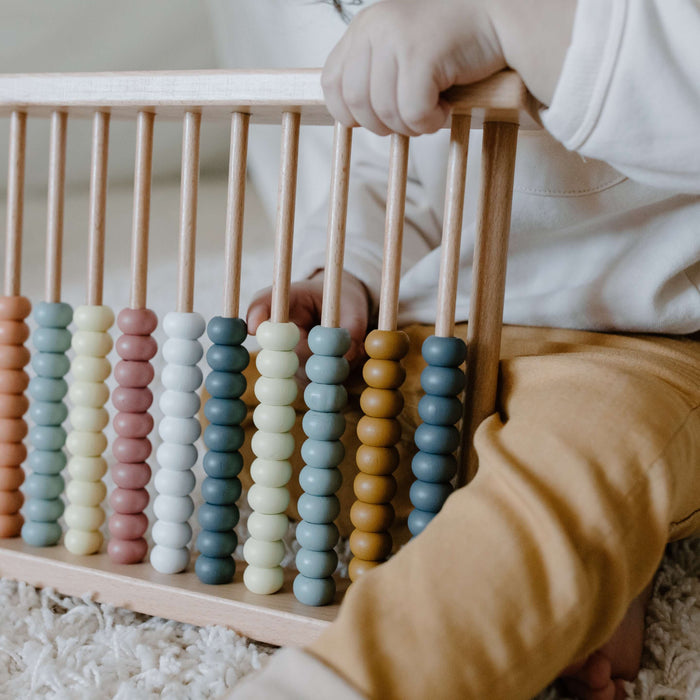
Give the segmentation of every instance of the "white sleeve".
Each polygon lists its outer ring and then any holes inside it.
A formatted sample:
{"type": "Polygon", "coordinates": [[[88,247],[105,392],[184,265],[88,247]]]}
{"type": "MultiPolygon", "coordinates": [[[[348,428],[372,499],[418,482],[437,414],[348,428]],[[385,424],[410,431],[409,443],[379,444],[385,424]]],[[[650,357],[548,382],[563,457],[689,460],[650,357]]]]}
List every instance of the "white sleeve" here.
{"type": "Polygon", "coordinates": [[[542,117],[545,127],[568,148],[589,157],[603,160],[631,178],[653,186],[691,193],[700,193],[700,2],[696,0],[578,0],[572,40],[550,108],[544,111],[542,117]]]}

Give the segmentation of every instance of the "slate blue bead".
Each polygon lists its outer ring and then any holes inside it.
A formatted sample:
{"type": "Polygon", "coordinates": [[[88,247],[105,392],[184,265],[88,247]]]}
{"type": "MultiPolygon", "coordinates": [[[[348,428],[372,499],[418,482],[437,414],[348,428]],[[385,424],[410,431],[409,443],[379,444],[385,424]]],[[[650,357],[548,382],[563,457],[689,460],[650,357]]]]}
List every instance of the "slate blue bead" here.
{"type": "Polygon", "coordinates": [[[339,532],[337,527],[333,522],[319,524],[302,521],[298,523],[296,530],[296,539],[300,546],[308,550],[319,551],[326,551],[334,548],[338,542],[339,536],[339,532]]]}
{"type": "Polygon", "coordinates": [[[304,396],[305,404],[310,410],[322,412],[339,412],[347,405],[347,391],[342,384],[321,384],[313,382],[305,387],[304,396]]]}
{"type": "Polygon", "coordinates": [[[317,496],[327,496],[336,493],[342,484],[342,474],[338,468],[317,468],[309,466],[305,466],[301,471],[299,475],[299,481],[300,485],[305,492],[317,496]]]}
{"type": "Polygon", "coordinates": [[[246,339],[247,335],[247,326],[244,320],[240,318],[228,318],[217,316],[208,321],[207,332],[208,336],[213,343],[223,345],[238,345],[246,339]]]}
{"type": "Polygon", "coordinates": [[[64,379],[57,379],[42,377],[33,377],[29,383],[28,391],[30,395],[35,401],[48,402],[60,402],[65,396],[68,390],[68,385],[64,379]]]}
{"type": "Polygon", "coordinates": [[[199,524],[205,530],[221,532],[233,530],[238,522],[240,514],[238,508],[230,505],[218,505],[207,503],[203,503],[199,508],[197,515],[199,524]]]}
{"type": "Polygon", "coordinates": [[[29,415],[32,421],[37,425],[60,425],[65,421],[68,415],[68,407],[62,402],[51,402],[35,401],[30,404],[29,415]]]}
{"type": "Polygon", "coordinates": [[[427,512],[416,509],[410,512],[408,519],[408,526],[409,530],[413,536],[419,535],[425,528],[431,520],[435,517],[436,513],[432,512],[427,512]]]}
{"type": "Polygon", "coordinates": [[[299,514],[303,520],[313,523],[329,523],[334,521],[337,517],[340,511],[340,506],[338,498],[334,495],[324,496],[312,496],[308,494],[302,494],[299,498],[297,504],[299,514]]]}
{"type": "Polygon", "coordinates": [[[49,475],[33,473],[27,476],[23,489],[26,496],[30,499],[55,500],[62,494],[65,486],[65,482],[61,474],[49,475]]]}
{"type": "Polygon", "coordinates": [[[414,434],[414,440],[415,444],[419,450],[435,454],[448,454],[453,452],[458,448],[460,441],[460,433],[458,429],[453,426],[440,426],[424,423],[419,425],[414,434]]]}
{"type": "Polygon", "coordinates": [[[464,388],[465,382],[465,376],[463,371],[457,368],[453,368],[433,366],[426,366],[421,374],[421,385],[425,393],[443,396],[455,396],[461,392],[464,388]]]}
{"type": "Polygon", "coordinates": [[[71,346],[72,335],[69,330],[61,328],[51,328],[37,327],[32,335],[32,342],[34,346],[39,352],[55,353],[65,353],[71,346]]]}
{"type": "Polygon", "coordinates": [[[331,576],[337,567],[338,557],[334,550],[321,552],[302,548],[297,552],[296,559],[297,570],[304,576],[311,578],[323,578],[331,576]]]}
{"type": "Polygon", "coordinates": [[[57,378],[64,377],[70,369],[70,360],[64,353],[40,352],[34,354],[31,363],[32,367],[37,375],[42,377],[57,378]]]}
{"type": "Polygon", "coordinates": [[[204,435],[204,443],[209,449],[220,452],[230,452],[237,451],[243,444],[245,437],[245,431],[238,425],[233,426],[217,425],[208,425],[205,430],[204,435]]]}
{"type": "Polygon", "coordinates": [[[339,384],[345,381],[349,373],[349,363],[342,357],[338,357],[322,355],[311,355],[308,359],[305,366],[305,371],[307,376],[310,381],[321,384],[339,384]]]}
{"type": "Polygon", "coordinates": [[[28,459],[28,465],[34,473],[50,475],[57,474],[66,466],[67,460],[66,454],[62,451],[52,451],[34,450],[30,452],[28,459]]]}
{"type": "Polygon", "coordinates": [[[428,336],[423,343],[422,348],[422,356],[429,365],[447,367],[457,367],[466,359],[467,348],[465,343],[461,338],[451,337],[428,336]]]}
{"type": "Polygon", "coordinates": [[[71,323],[73,316],[73,312],[72,308],[69,304],[62,302],[47,302],[43,301],[36,304],[33,310],[33,316],[38,326],[57,328],[67,328],[71,323]]]}
{"type": "Polygon", "coordinates": [[[334,356],[339,357],[345,354],[349,350],[351,343],[351,339],[349,331],[344,328],[333,328],[321,326],[316,326],[309,331],[308,340],[308,344],[312,353],[317,355],[334,356]]]}
{"type": "Polygon", "coordinates": [[[235,563],[232,557],[218,558],[212,558],[200,554],[195,563],[195,572],[201,582],[210,585],[220,585],[232,582],[235,574],[235,563]]]}
{"type": "Polygon", "coordinates": [[[66,437],[66,432],[61,426],[35,426],[29,430],[29,441],[32,446],[39,450],[54,451],[58,451],[65,445],[66,437]]]}
{"type": "Polygon", "coordinates": [[[247,407],[243,401],[239,399],[231,399],[211,398],[205,402],[204,411],[205,416],[210,423],[218,425],[240,425],[247,415],[247,407]]]}
{"type": "Polygon", "coordinates": [[[203,480],[201,489],[202,497],[207,503],[219,505],[230,505],[235,503],[240,497],[242,488],[240,480],[236,477],[228,479],[223,479],[213,478],[208,476],[203,480]]]}
{"type": "Polygon", "coordinates": [[[247,349],[241,345],[225,345],[215,344],[209,348],[206,355],[208,364],[211,370],[233,372],[241,372],[249,365],[249,354],[247,349]]]}
{"type": "Polygon", "coordinates": [[[447,498],[452,492],[452,486],[448,483],[432,483],[420,481],[414,481],[411,486],[409,494],[411,502],[416,509],[428,512],[439,512],[447,498]]]}
{"type": "Polygon", "coordinates": [[[345,419],[343,415],[338,413],[324,413],[316,411],[307,411],[304,415],[302,422],[302,427],[306,435],[312,440],[329,441],[334,441],[339,439],[343,434],[345,430],[345,419]]]}
{"type": "Polygon", "coordinates": [[[196,546],[198,551],[206,557],[221,558],[230,556],[236,548],[238,543],[238,539],[236,533],[232,531],[224,532],[217,532],[202,530],[199,534],[196,541],[196,546]]]}
{"type": "Polygon", "coordinates": [[[62,530],[59,524],[55,522],[41,522],[28,521],[23,524],[21,534],[24,541],[31,546],[40,547],[53,546],[61,539],[62,530]]]}
{"type": "Polygon", "coordinates": [[[418,411],[419,415],[424,422],[435,425],[454,425],[462,418],[463,410],[462,402],[457,397],[439,396],[432,394],[425,394],[421,399],[418,406],[418,411]]]}
{"type": "Polygon", "coordinates": [[[416,478],[425,482],[447,482],[454,477],[457,471],[457,460],[453,454],[433,454],[420,451],[414,455],[412,462],[412,471],[416,478]]]}
{"type": "Polygon", "coordinates": [[[323,468],[334,467],[341,463],[345,455],[345,449],[343,444],[338,440],[333,441],[327,440],[321,440],[307,439],[302,443],[301,450],[301,456],[305,464],[314,467],[323,468]]]}
{"type": "Polygon", "coordinates": [[[243,466],[243,456],[238,452],[219,452],[211,450],[207,452],[203,458],[203,467],[206,474],[214,478],[232,478],[237,476],[240,472],[243,466]]]}
{"type": "Polygon", "coordinates": [[[232,399],[240,397],[244,392],[246,388],[246,379],[242,374],[236,373],[216,371],[212,371],[206,378],[205,383],[206,388],[210,395],[215,398],[232,399]]]}
{"type": "Polygon", "coordinates": [[[299,574],[294,580],[293,585],[293,591],[295,596],[298,601],[305,605],[312,606],[320,606],[330,604],[333,600],[335,596],[335,584],[332,578],[312,579],[299,574]]]}
{"type": "Polygon", "coordinates": [[[56,522],[63,514],[65,507],[64,503],[60,498],[52,499],[46,499],[32,498],[25,503],[24,509],[27,520],[35,522],[56,522]]]}

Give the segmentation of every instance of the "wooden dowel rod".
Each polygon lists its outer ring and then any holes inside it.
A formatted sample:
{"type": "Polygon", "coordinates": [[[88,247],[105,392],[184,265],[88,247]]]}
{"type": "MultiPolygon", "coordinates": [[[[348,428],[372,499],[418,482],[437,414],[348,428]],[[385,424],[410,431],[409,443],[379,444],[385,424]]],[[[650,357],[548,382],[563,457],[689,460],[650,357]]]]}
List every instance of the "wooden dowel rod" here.
{"type": "Polygon", "coordinates": [[[275,238],[271,310],[271,322],[284,323],[289,320],[289,293],[291,272],[297,172],[300,114],[295,112],[284,112],[282,118],[282,139],[275,238]]]}
{"type": "Polygon", "coordinates": [[[352,138],[352,128],[346,127],[336,121],[334,133],[334,143],[328,223],[328,238],[324,276],[323,302],[321,320],[321,325],[334,328],[340,326],[340,310],[342,277],[344,257],[350,166],[352,138]]]}
{"type": "Polygon", "coordinates": [[[180,207],[179,256],[178,275],[177,312],[189,313],[193,311],[196,236],[197,201],[199,168],[199,142],[201,114],[193,112],[187,112],[184,119],[182,153],[180,207]]]}
{"type": "Polygon", "coordinates": [[[409,137],[392,133],[391,142],[385,232],[379,306],[378,330],[396,330],[397,324],[402,247],[408,164],[409,137]]]}
{"type": "Polygon", "coordinates": [[[26,113],[19,111],[12,111],[10,125],[7,194],[5,268],[4,293],[8,296],[16,296],[20,294],[21,280],[21,255],[23,220],[24,186],[26,131],[26,113]]]}
{"type": "Polygon", "coordinates": [[[47,233],[45,277],[45,301],[52,303],[59,302],[61,297],[62,265],[62,253],[64,210],[65,178],[67,113],[56,111],[51,114],[47,214],[47,233]]]}
{"type": "Polygon", "coordinates": [[[460,249],[464,204],[467,162],[471,119],[469,115],[454,115],[452,119],[446,183],[446,190],[441,249],[440,271],[439,275],[435,335],[441,337],[449,337],[454,336],[456,300],[457,296],[460,249]]]}
{"type": "Polygon", "coordinates": [[[231,133],[226,222],[224,295],[223,312],[224,317],[234,318],[239,316],[244,215],[248,137],[250,114],[235,112],[231,119],[231,133]]]}
{"type": "Polygon", "coordinates": [[[517,124],[498,122],[484,123],[480,197],[477,224],[467,340],[468,352],[461,456],[457,480],[460,487],[476,474],[476,454],[473,448],[473,436],[479,424],[495,411],[504,298],[508,241],[509,236],[515,159],[518,128],[517,124]]]}
{"type": "Polygon", "coordinates": [[[109,132],[110,114],[105,112],[96,112],[93,121],[92,152],[90,186],[89,219],[88,264],[88,288],[87,301],[88,305],[101,305],[103,292],[105,223],[109,132]]]}
{"type": "Polygon", "coordinates": [[[154,116],[152,112],[140,111],[137,118],[137,130],[135,162],[133,212],[132,223],[131,280],[130,307],[134,309],[146,309],[150,209],[154,116]]]}

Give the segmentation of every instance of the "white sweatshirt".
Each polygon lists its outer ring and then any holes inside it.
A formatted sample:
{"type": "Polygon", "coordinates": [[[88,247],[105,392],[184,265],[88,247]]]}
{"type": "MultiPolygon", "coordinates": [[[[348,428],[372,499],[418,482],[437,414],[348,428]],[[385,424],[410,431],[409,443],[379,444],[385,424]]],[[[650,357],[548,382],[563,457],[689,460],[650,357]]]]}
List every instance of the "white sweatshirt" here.
{"type": "MultiPolygon", "coordinates": [[[[521,131],[518,141],[504,317],[505,323],[601,330],[679,333],[700,331],[700,47],[700,6],[693,0],[579,0],[571,46],[550,108],[541,114],[547,131],[521,131]]],[[[320,66],[346,27],[330,5],[282,0],[211,0],[221,34],[220,49],[227,66],[320,66]]],[[[433,322],[435,318],[445,180],[447,132],[411,140],[399,321],[433,322]]],[[[389,140],[358,130],[354,139],[345,267],[367,285],[376,299],[380,282],[389,140]]],[[[324,264],[330,134],[315,127],[302,133],[300,187],[294,260],[294,276],[300,279],[324,264]]],[[[481,132],[473,131],[470,148],[467,203],[462,241],[457,320],[468,319],[481,132]]],[[[278,141],[257,147],[251,142],[250,164],[264,200],[273,208],[278,168],[278,141]]]]}

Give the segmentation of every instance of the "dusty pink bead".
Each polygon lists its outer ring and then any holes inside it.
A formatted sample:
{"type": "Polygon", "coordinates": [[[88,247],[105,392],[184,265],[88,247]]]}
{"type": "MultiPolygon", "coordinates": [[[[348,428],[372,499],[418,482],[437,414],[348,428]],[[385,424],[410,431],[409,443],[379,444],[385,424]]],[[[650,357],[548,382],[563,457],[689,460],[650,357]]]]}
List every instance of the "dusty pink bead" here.
{"type": "Polygon", "coordinates": [[[145,557],[148,550],[146,539],[140,538],[132,540],[110,540],[108,544],[108,553],[111,561],[117,564],[133,564],[140,563],[145,557]]]}
{"type": "Polygon", "coordinates": [[[112,451],[115,458],[118,462],[125,463],[138,463],[146,461],[151,453],[152,446],[150,441],[146,438],[139,438],[135,439],[122,437],[117,437],[114,442],[112,451]]]}
{"type": "Polygon", "coordinates": [[[141,513],[135,513],[131,514],[123,513],[114,513],[109,519],[108,524],[110,535],[117,540],[134,540],[142,537],[146,531],[148,526],[148,520],[145,514],[141,513]]]}
{"type": "Polygon", "coordinates": [[[118,436],[128,438],[144,438],[148,436],[153,428],[154,422],[152,416],[147,413],[130,413],[120,412],[114,417],[113,426],[118,436]]]}
{"type": "Polygon", "coordinates": [[[114,378],[119,385],[129,388],[143,388],[148,386],[154,378],[154,370],[152,366],[149,362],[130,361],[122,360],[114,367],[114,378]]]}
{"type": "Polygon", "coordinates": [[[153,400],[153,395],[150,389],[146,388],[132,388],[119,386],[112,392],[112,403],[118,411],[132,413],[144,413],[151,407],[153,400]]]}
{"type": "Polygon", "coordinates": [[[108,501],[116,513],[127,514],[134,514],[143,513],[147,506],[149,501],[149,495],[146,489],[130,489],[116,488],[111,494],[108,501]]]}
{"type": "Polygon", "coordinates": [[[157,342],[152,336],[130,335],[121,335],[116,342],[116,350],[119,357],[125,360],[138,361],[147,361],[153,358],[157,352],[157,342]]]}
{"type": "Polygon", "coordinates": [[[126,464],[118,463],[112,467],[111,474],[114,483],[119,487],[127,489],[137,489],[145,487],[149,483],[151,476],[151,468],[146,462],[139,463],[130,463],[126,464]]]}
{"type": "Polygon", "coordinates": [[[140,335],[144,336],[149,335],[157,328],[157,316],[151,309],[134,309],[126,308],[119,312],[117,320],[118,327],[124,334],[133,335],[140,335]]]}

